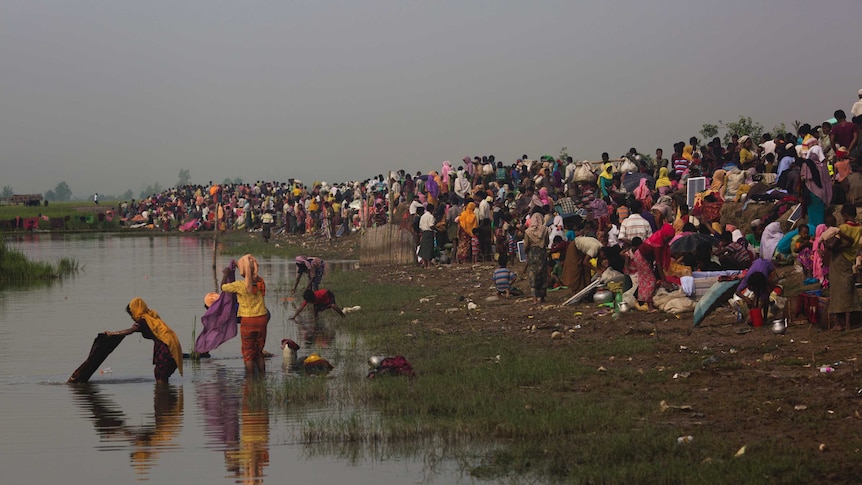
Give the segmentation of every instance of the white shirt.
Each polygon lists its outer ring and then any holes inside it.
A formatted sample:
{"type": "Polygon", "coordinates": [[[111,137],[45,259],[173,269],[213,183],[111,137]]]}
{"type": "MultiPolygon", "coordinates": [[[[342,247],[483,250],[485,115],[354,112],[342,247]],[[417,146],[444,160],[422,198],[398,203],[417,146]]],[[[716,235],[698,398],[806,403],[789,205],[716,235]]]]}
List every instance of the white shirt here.
{"type": "Polygon", "coordinates": [[[854,104],[851,109],[851,115],[855,117],[856,116],[862,115],[862,98],[855,103],[854,104]]]}
{"type": "Polygon", "coordinates": [[[775,152],[776,145],[774,140],[769,140],[765,142],[760,144],[764,151],[764,155],[770,153],[774,154],[775,152]]]}
{"type": "Polygon", "coordinates": [[[643,241],[653,233],[649,222],[637,213],[633,213],[620,223],[620,229],[619,238],[630,241],[636,237],[640,237],[643,241]]]}
{"type": "Polygon", "coordinates": [[[422,204],[417,200],[419,199],[414,199],[411,203],[409,207],[409,214],[411,215],[415,215],[418,207],[422,206],[422,204]]]}
{"type": "Polygon", "coordinates": [[[587,255],[593,258],[597,257],[602,247],[602,243],[595,238],[591,237],[576,237],[573,242],[578,250],[587,255]]]}
{"type": "Polygon", "coordinates": [[[434,215],[430,212],[426,211],[420,218],[419,223],[419,227],[420,231],[429,231],[433,229],[435,221],[434,215]]]}
{"type": "Polygon", "coordinates": [[[478,220],[490,219],[491,214],[490,209],[490,205],[487,200],[488,199],[484,199],[478,204],[477,217],[478,220]]]}
{"type": "Polygon", "coordinates": [[[565,172],[565,182],[569,182],[572,181],[573,176],[576,168],[577,168],[575,163],[569,163],[566,165],[565,172]]]}
{"type": "Polygon", "coordinates": [[[619,236],[618,238],[620,232],[619,228],[615,225],[611,225],[611,227],[608,232],[608,244],[610,247],[619,246],[619,236]]]}

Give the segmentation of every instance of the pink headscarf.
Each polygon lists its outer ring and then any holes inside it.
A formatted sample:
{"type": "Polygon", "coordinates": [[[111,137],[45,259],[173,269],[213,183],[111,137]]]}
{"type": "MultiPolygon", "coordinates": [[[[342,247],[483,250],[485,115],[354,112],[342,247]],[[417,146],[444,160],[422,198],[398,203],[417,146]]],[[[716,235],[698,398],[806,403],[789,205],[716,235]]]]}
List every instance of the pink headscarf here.
{"type": "Polygon", "coordinates": [[[671,225],[665,222],[657,231],[643,241],[643,243],[653,247],[656,261],[664,269],[668,269],[671,261],[670,254],[670,242],[676,235],[675,231],[671,225]]]}
{"type": "Polygon", "coordinates": [[[237,267],[239,268],[241,276],[245,279],[245,283],[247,291],[250,294],[255,292],[255,284],[258,277],[258,261],[250,254],[246,254],[237,261],[237,267]]]}
{"type": "Polygon", "coordinates": [[[550,200],[548,193],[547,188],[544,187],[539,190],[539,198],[544,205],[548,205],[549,206],[551,205],[550,200]]]}
{"type": "Polygon", "coordinates": [[[468,156],[464,156],[463,160],[465,164],[464,168],[466,173],[472,178],[475,174],[475,171],[472,159],[468,156]]]}
{"type": "Polygon", "coordinates": [[[442,181],[445,181],[445,185],[448,186],[449,176],[450,171],[452,168],[450,161],[447,160],[442,163],[441,176],[442,181]]]}
{"type": "Polygon", "coordinates": [[[649,210],[653,205],[651,192],[647,184],[647,178],[641,178],[638,187],[632,192],[636,199],[642,202],[644,209],[649,210]]]}

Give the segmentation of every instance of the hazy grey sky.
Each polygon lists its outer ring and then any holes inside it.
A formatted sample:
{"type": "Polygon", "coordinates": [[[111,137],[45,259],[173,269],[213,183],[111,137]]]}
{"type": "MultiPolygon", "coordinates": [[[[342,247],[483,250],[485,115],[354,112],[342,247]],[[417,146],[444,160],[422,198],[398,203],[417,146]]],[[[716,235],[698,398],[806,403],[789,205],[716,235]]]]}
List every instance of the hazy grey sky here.
{"type": "Polygon", "coordinates": [[[361,179],[392,169],[429,170],[467,155],[494,154],[507,164],[521,155],[557,154],[564,145],[576,159],[597,159],[603,150],[616,157],[632,146],[650,153],[696,134],[703,123],[749,115],[768,128],[797,119],[814,123],[829,118],[835,109],[849,110],[862,84],[862,57],[859,46],[862,6],[860,0],[562,1],[136,1],[0,1],[0,186],[12,186],[16,193],[43,193],[65,180],[75,195],[137,193],[148,185],[174,186],[180,169],[189,169],[193,184],[241,177],[246,181],[288,179],[339,181],[361,179]]]}

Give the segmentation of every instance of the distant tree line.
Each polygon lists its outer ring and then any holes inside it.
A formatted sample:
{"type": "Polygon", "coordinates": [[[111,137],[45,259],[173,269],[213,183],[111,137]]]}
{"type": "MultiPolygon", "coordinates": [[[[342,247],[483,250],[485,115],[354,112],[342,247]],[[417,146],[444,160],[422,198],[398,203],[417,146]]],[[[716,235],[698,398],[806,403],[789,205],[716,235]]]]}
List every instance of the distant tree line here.
{"type": "MultiPolygon", "coordinates": [[[[73,193],[69,185],[64,181],[60,181],[53,189],[46,191],[43,195],[45,200],[61,202],[73,200],[73,193]]],[[[161,193],[166,189],[157,182],[148,185],[138,192],[137,198],[143,199],[155,194],[161,193]]],[[[136,198],[134,190],[129,189],[121,195],[103,193],[98,194],[101,200],[131,200],[136,198]]],[[[192,182],[189,169],[180,169],[175,187],[188,185],[192,182]]],[[[6,185],[1,189],[2,197],[10,197],[15,194],[14,187],[6,185]]],[[[243,178],[237,177],[232,180],[228,178],[224,180],[223,184],[243,184],[243,178]]],[[[95,194],[89,194],[83,197],[78,197],[78,200],[82,200],[92,199],[95,194]]]]}

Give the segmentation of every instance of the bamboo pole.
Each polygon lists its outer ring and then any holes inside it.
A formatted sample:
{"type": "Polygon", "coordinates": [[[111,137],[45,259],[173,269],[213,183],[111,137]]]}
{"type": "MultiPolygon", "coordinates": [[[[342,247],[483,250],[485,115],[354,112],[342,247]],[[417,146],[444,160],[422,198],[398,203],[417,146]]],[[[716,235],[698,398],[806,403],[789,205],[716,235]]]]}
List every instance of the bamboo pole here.
{"type": "Polygon", "coordinates": [[[216,292],[220,291],[219,290],[217,268],[217,250],[219,227],[219,210],[221,206],[219,198],[220,198],[220,187],[217,196],[217,201],[216,208],[214,232],[213,247],[212,266],[214,286],[216,292]]]}

